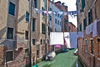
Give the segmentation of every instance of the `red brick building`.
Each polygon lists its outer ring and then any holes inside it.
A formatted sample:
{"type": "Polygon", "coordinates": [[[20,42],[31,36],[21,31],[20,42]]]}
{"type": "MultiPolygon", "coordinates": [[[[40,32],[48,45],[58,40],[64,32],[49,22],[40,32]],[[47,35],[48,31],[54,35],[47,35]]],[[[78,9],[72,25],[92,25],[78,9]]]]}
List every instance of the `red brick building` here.
{"type": "Polygon", "coordinates": [[[81,10],[80,14],[79,12],[77,16],[77,20],[78,32],[81,31],[85,32],[84,33],[84,38],[78,38],[78,51],[79,57],[82,62],[84,65],[84,66],[91,67],[100,67],[100,3],[99,5],[100,1],[100,0],[77,0],[76,4],[77,6],[77,10],[81,10]],[[86,34],[86,27],[87,27],[93,23],[97,18],[97,29],[98,35],[95,37],[93,37],[93,32],[94,31],[90,32],[90,34],[86,34]]]}
{"type": "MultiPolygon", "coordinates": [[[[62,22],[62,32],[67,32],[68,31],[67,28],[68,24],[67,26],[68,20],[68,16],[67,15],[63,15],[62,22]]],[[[65,4],[60,2],[60,1],[56,2],[55,4],[61,11],[66,12],[68,11],[68,6],[65,6],[65,4]]]]}
{"type": "Polygon", "coordinates": [[[71,22],[69,22],[68,25],[67,29],[69,33],[70,32],[76,32],[76,26],[71,22]]]}

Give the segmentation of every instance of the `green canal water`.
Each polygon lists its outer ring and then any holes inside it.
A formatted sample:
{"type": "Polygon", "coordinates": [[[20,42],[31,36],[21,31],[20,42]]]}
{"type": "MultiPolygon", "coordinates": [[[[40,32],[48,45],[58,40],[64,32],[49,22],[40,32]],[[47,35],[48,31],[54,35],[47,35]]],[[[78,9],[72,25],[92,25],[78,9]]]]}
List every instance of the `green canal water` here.
{"type": "Polygon", "coordinates": [[[78,56],[76,56],[75,57],[74,52],[76,49],[72,49],[74,50],[70,50],[67,52],[57,54],[55,58],[51,61],[43,61],[38,64],[38,67],[83,67],[79,59],[78,60],[78,56]]]}

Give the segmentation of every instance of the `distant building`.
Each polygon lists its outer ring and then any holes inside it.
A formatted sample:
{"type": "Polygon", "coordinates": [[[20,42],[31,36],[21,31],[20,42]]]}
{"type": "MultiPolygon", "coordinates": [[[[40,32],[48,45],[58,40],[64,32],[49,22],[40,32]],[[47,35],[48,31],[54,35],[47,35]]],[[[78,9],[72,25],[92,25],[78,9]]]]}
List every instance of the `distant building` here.
{"type": "Polygon", "coordinates": [[[77,30],[75,25],[71,22],[69,22],[68,25],[68,32],[76,32],[76,30],[77,30]]]}
{"type": "MultiPolygon", "coordinates": [[[[67,31],[68,26],[67,23],[69,22],[68,17],[67,15],[64,15],[62,19],[62,32],[67,32],[68,30],[67,31]]],[[[61,11],[66,12],[68,11],[68,6],[65,6],[63,2],[62,4],[59,0],[58,2],[55,2],[55,4],[61,11]]]]}

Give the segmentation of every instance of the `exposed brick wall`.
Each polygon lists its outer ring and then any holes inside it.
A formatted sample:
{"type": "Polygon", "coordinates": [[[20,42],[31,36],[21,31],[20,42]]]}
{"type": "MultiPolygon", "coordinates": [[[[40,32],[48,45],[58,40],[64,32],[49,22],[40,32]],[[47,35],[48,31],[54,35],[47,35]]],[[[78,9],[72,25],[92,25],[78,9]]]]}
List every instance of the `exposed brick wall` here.
{"type": "MultiPolygon", "coordinates": [[[[86,35],[85,30],[82,29],[82,30],[84,33],[84,38],[78,38],[78,51],[79,55],[84,63],[85,63],[87,67],[100,67],[100,59],[99,61],[100,55],[100,42],[97,42],[97,39],[100,35],[100,33],[98,36],[94,37],[92,35],[93,33],[88,34],[90,35],[86,35]],[[94,46],[93,50],[94,52],[92,55],[91,50],[91,37],[93,41],[93,48],[94,46]],[[87,52],[86,49],[86,45],[85,41],[87,38],[87,52]],[[82,48],[81,45],[81,39],[82,41],[82,48]]],[[[87,27],[89,25],[88,18],[88,13],[91,7],[92,11],[92,15],[93,17],[92,18],[94,22],[95,19],[99,20],[100,18],[99,14],[100,16],[100,3],[99,5],[100,1],[100,0],[96,0],[94,4],[94,0],[87,0],[89,1],[85,0],[85,5],[84,12],[80,13],[78,13],[78,24],[77,22],[78,26],[77,24],[78,28],[81,22],[83,25],[83,20],[86,16],[87,20],[87,27]]],[[[81,0],[80,1],[80,2],[78,6],[80,10],[81,7],[80,4],[81,6],[81,0]]],[[[99,27],[99,26],[98,24],[97,30],[99,27]]],[[[99,33],[100,31],[100,30],[98,31],[99,33]]],[[[97,23],[99,24],[99,22],[97,23]]]]}

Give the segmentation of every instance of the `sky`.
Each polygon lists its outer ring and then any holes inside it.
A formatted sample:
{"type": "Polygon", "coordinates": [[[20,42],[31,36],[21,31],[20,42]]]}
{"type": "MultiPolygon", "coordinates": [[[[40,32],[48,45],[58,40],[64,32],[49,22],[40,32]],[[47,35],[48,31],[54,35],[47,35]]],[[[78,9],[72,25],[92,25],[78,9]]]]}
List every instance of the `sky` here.
{"type": "MultiPolygon", "coordinates": [[[[76,0],[54,0],[55,2],[60,1],[63,3],[64,2],[68,7],[68,11],[75,11],[76,9],[76,0]]],[[[73,17],[69,16],[69,22],[72,22],[77,28],[77,17],[71,18],[73,17]]]]}

